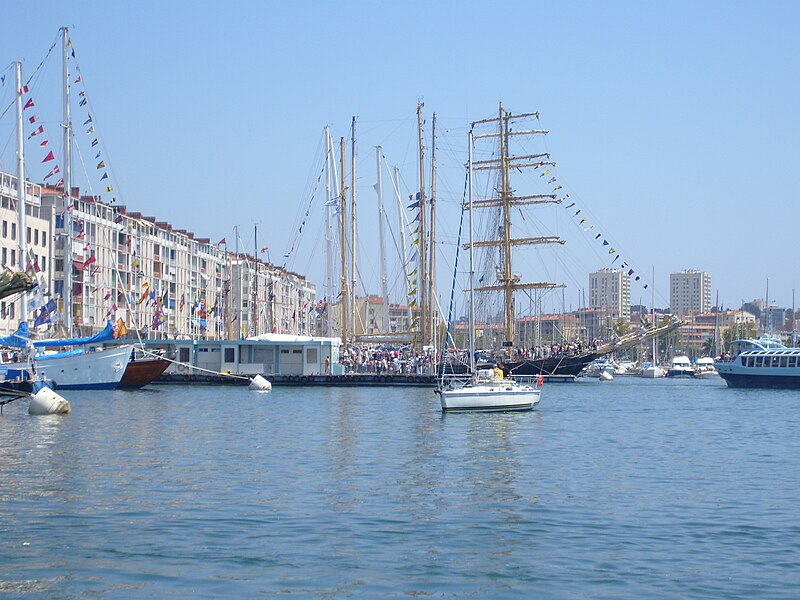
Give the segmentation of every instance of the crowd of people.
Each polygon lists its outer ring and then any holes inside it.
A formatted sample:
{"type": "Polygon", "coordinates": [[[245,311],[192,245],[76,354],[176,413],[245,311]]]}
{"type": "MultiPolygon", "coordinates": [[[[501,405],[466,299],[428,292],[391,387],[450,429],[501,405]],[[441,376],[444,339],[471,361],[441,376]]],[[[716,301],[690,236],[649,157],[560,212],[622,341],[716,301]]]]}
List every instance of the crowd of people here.
{"type": "Polygon", "coordinates": [[[340,362],[344,367],[346,373],[362,373],[392,375],[413,375],[432,374],[436,363],[435,356],[432,351],[417,351],[405,346],[397,348],[368,345],[352,345],[340,350],[340,362]]]}
{"type": "MultiPolygon", "coordinates": [[[[443,358],[443,352],[436,353],[432,350],[418,351],[407,346],[397,347],[361,344],[344,347],[340,352],[340,362],[344,367],[346,373],[390,375],[412,375],[433,374],[443,358]]],[[[529,348],[519,347],[501,349],[490,351],[476,351],[477,362],[502,363],[510,361],[532,360],[563,356],[572,356],[598,348],[603,342],[597,339],[590,341],[566,342],[559,344],[533,346],[529,348]]],[[[451,351],[447,355],[447,362],[469,364],[468,351],[451,351]]]]}

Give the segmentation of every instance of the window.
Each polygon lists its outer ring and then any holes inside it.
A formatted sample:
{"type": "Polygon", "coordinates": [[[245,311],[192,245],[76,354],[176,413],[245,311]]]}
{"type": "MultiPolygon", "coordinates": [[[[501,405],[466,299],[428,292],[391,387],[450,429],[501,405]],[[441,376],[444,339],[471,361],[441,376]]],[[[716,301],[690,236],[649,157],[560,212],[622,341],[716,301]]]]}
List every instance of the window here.
{"type": "Polygon", "coordinates": [[[232,363],[235,362],[235,349],[233,348],[225,348],[224,351],[224,362],[228,363],[232,363]]]}
{"type": "Polygon", "coordinates": [[[188,363],[190,360],[190,349],[188,348],[180,348],[179,351],[179,362],[188,363]]]}
{"type": "Polygon", "coordinates": [[[39,243],[39,230],[37,229],[38,230],[34,230],[34,244],[38,245],[39,243]]]}
{"type": "Polygon", "coordinates": [[[7,236],[8,238],[8,221],[4,220],[2,222],[2,237],[6,238],[7,236]]]}
{"type": "Polygon", "coordinates": [[[12,240],[16,240],[16,223],[11,222],[11,238],[12,240]]]}
{"type": "Polygon", "coordinates": [[[11,261],[11,265],[16,265],[16,250],[12,248],[10,253],[11,261]]]}
{"type": "Polygon", "coordinates": [[[45,231],[43,229],[42,232],[41,240],[42,244],[42,247],[46,247],[47,245],[47,236],[45,231]]]}
{"type": "Polygon", "coordinates": [[[0,251],[0,260],[3,266],[5,266],[7,262],[8,255],[7,248],[3,247],[0,251]]]}
{"type": "Polygon", "coordinates": [[[306,364],[316,364],[318,361],[318,357],[317,348],[308,348],[306,351],[306,364]]]}
{"type": "Polygon", "coordinates": [[[27,226],[26,231],[26,242],[27,244],[31,244],[32,236],[31,228],[27,226]]]}

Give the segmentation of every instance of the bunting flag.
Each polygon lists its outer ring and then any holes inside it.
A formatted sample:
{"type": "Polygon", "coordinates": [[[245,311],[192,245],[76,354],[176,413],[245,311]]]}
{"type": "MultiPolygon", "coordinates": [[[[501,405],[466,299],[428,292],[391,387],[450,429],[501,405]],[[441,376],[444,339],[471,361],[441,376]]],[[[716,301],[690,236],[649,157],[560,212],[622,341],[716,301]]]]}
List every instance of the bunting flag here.
{"type": "Polygon", "coordinates": [[[38,114],[34,114],[28,119],[31,124],[35,123],[38,119],[38,114]]]}
{"type": "Polygon", "coordinates": [[[93,120],[90,114],[88,114],[88,118],[87,119],[83,124],[84,126],[89,124],[92,123],[93,120]]]}
{"type": "Polygon", "coordinates": [[[110,193],[112,190],[113,192],[113,187],[110,185],[106,187],[105,192],[110,193]]]}
{"type": "Polygon", "coordinates": [[[23,110],[33,107],[34,107],[34,102],[32,98],[30,98],[26,103],[23,108],[23,110]]]}
{"type": "Polygon", "coordinates": [[[148,298],[150,290],[149,289],[149,282],[145,281],[142,286],[142,292],[137,304],[141,305],[144,301],[148,298]]]}
{"type": "Polygon", "coordinates": [[[77,78],[74,81],[76,84],[81,82],[81,75],[79,74],[77,78]]]}
{"type": "Polygon", "coordinates": [[[54,160],[55,158],[52,150],[47,155],[42,161],[42,163],[48,162],[54,160]]]}
{"type": "Polygon", "coordinates": [[[99,142],[98,143],[98,139],[95,138],[91,143],[91,147],[95,147],[99,142]]]}
{"type": "Polygon", "coordinates": [[[44,178],[45,181],[54,175],[60,172],[58,165],[57,165],[53,167],[53,168],[44,178]]]}
{"type": "Polygon", "coordinates": [[[107,179],[108,179],[108,173],[106,172],[105,171],[103,175],[100,179],[101,181],[107,179]]]}
{"type": "Polygon", "coordinates": [[[46,147],[49,145],[49,141],[46,139],[40,143],[40,147],[46,147]]]}
{"type": "Polygon", "coordinates": [[[268,251],[268,247],[262,247],[260,250],[261,253],[267,253],[268,251]]]}
{"type": "Polygon", "coordinates": [[[114,338],[117,339],[127,334],[128,330],[122,318],[119,318],[114,329],[114,338]]]}
{"type": "Polygon", "coordinates": [[[37,129],[32,132],[28,137],[29,140],[33,137],[40,134],[44,133],[44,127],[40,125],[37,129]]]}
{"type": "Polygon", "coordinates": [[[96,168],[99,170],[100,169],[105,168],[106,165],[105,164],[102,160],[97,166],[96,168]]]}
{"type": "Polygon", "coordinates": [[[226,239],[224,238],[222,238],[217,244],[218,246],[227,245],[226,243],[226,239]]]}
{"type": "Polygon", "coordinates": [[[90,135],[94,133],[94,127],[92,126],[90,126],[88,130],[86,132],[87,135],[90,135]]]}

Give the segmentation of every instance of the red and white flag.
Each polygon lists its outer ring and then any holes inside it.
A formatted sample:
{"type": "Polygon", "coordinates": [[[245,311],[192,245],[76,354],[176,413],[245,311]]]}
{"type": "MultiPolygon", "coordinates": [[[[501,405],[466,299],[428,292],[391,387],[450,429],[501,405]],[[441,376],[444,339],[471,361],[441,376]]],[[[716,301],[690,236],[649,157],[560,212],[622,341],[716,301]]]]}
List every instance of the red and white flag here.
{"type": "Polygon", "coordinates": [[[53,152],[54,151],[50,151],[47,155],[42,161],[42,163],[48,162],[55,159],[53,152]]]}

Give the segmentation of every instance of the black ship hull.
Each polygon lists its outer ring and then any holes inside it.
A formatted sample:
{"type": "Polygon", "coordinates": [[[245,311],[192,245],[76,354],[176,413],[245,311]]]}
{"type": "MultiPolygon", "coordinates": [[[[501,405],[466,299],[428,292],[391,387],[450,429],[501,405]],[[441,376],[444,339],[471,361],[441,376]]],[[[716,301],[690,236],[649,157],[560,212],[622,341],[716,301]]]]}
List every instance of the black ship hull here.
{"type": "Polygon", "coordinates": [[[566,375],[578,375],[584,367],[602,355],[599,353],[592,352],[583,354],[559,356],[540,359],[527,359],[519,361],[507,361],[502,363],[503,370],[510,376],[566,375]]]}

